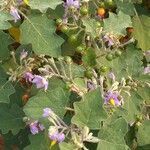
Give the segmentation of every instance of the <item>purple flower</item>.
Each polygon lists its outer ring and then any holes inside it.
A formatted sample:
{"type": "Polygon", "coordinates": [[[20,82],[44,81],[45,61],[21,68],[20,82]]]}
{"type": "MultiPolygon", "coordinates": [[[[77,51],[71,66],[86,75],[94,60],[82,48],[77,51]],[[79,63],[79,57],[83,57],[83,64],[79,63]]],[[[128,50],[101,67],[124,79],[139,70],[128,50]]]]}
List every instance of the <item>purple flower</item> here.
{"type": "Polygon", "coordinates": [[[21,60],[27,57],[28,56],[28,52],[24,50],[20,53],[20,58],[21,60]]]}
{"type": "Polygon", "coordinates": [[[57,137],[57,141],[60,143],[64,141],[65,139],[65,134],[63,133],[59,133],[57,137]]]}
{"type": "Polygon", "coordinates": [[[120,100],[118,98],[119,95],[118,92],[114,92],[110,91],[111,92],[107,92],[105,96],[104,104],[110,104],[114,106],[120,106],[121,104],[120,100]]]}
{"type": "Polygon", "coordinates": [[[72,7],[72,6],[76,8],[79,8],[80,5],[79,0],[66,0],[66,2],[64,6],[68,8],[68,7],[72,7]]]}
{"type": "Polygon", "coordinates": [[[106,34],[103,38],[104,42],[107,42],[109,47],[113,46],[114,44],[113,40],[107,35],[106,34]]]}
{"type": "Polygon", "coordinates": [[[31,133],[34,135],[39,133],[38,125],[38,121],[36,121],[34,122],[29,125],[31,133]]]}
{"type": "Polygon", "coordinates": [[[58,133],[57,130],[54,134],[50,135],[49,134],[49,138],[53,141],[57,141],[58,143],[63,142],[65,138],[65,134],[63,133],[58,133]]]}
{"type": "Polygon", "coordinates": [[[53,112],[50,108],[47,108],[43,109],[43,115],[41,116],[45,117],[49,117],[53,112]]]}
{"type": "Polygon", "coordinates": [[[150,66],[148,66],[144,68],[144,74],[149,74],[150,72],[150,66]]]}
{"type": "Polygon", "coordinates": [[[24,77],[26,80],[27,81],[32,82],[32,81],[34,77],[34,75],[32,73],[28,72],[27,71],[24,75],[24,77]]]}
{"type": "Polygon", "coordinates": [[[32,83],[36,84],[36,87],[39,88],[44,88],[46,91],[48,88],[48,81],[43,77],[38,75],[34,75],[34,80],[33,78],[32,83]]]}
{"type": "Polygon", "coordinates": [[[39,133],[39,131],[42,131],[46,128],[44,126],[37,121],[35,121],[33,122],[29,125],[31,133],[34,135],[39,133]]]}
{"type": "Polygon", "coordinates": [[[17,9],[15,7],[11,6],[10,10],[10,14],[14,17],[14,22],[18,22],[16,21],[21,19],[21,18],[19,14],[17,9]]]}
{"type": "Polygon", "coordinates": [[[56,131],[55,133],[51,134],[49,134],[49,138],[54,141],[57,141],[57,138],[59,133],[56,131]]]}

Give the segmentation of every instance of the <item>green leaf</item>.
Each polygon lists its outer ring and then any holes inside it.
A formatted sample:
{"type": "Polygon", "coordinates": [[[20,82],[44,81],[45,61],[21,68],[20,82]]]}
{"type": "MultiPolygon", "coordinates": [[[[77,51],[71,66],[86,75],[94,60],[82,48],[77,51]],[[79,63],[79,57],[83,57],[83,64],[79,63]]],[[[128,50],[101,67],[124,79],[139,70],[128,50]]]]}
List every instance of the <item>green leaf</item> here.
{"type": "Polygon", "coordinates": [[[11,83],[9,82],[11,81],[7,81],[7,76],[3,70],[2,69],[1,67],[0,70],[0,104],[1,102],[5,103],[9,103],[10,99],[9,100],[10,95],[12,95],[15,91],[15,90],[11,83]]]}
{"type": "Polygon", "coordinates": [[[140,106],[143,102],[142,98],[139,96],[137,92],[133,91],[130,92],[131,96],[123,95],[124,101],[123,109],[119,109],[121,110],[115,113],[118,113],[118,115],[122,115],[124,119],[125,118],[128,122],[134,122],[136,120],[136,116],[140,114],[141,112],[140,106]]]}
{"type": "Polygon", "coordinates": [[[44,133],[40,133],[35,135],[30,135],[29,137],[31,144],[24,149],[26,150],[49,150],[50,142],[48,138],[49,137],[43,134],[44,133]]]}
{"type": "Polygon", "coordinates": [[[12,40],[9,35],[5,33],[2,31],[0,31],[0,61],[2,61],[8,58],[10,54],[8,47],[8,44],[9,46],[12,42],[12,40]]]}
{"type": "Polygon", "coordinates": [[[150,92],[149,86],[145,86],[143,87],[138,87],[137,93],[140,95],[143,100],[149,102],[150,104],[150,94],[149,90],[150,92]]]}
{"type": "Polygon", "coordinates": [[[29,6],[33,9],[37,9],[44,13],[44,11],[45,13],[48,8],[55,9],[57,6],[58,5],[62,3],[62,1],[60,0],[41,0],[43,1],[39,0],[30,0],[29,2],[29,6]]]}
{"type": "Polygon", "coordinates": [[[21,42],[25,44],[27,44],[31,43],[34,51],[37,54],[42,54],[49,55],[53,57],[59,57],[57,56],[61,55],[61,46],[64,41],[62,38],[55,34],[55,24],[53,20],[49,20],[46,16],[47,15],[43,15],[39,14],[40,15],[37,15],[29,17],[29,19],[25,20],[21,26],[21,42]]]}
{"type": "Polygon", "coordinates": [[[69,64],[65,62],[62,60],[58,61],[60,62],[56,62],[56,64],[58,68],[61,75],[65,76],[65,73],[67,77],[74,79],[74,78],[83,77],[84,75],[85,68],[82,66],[80,66],[74,63],[69,64]]]}
{"type": "Polygon", "coordinates": [[[89,47],[86,51],[85,55],[83,55],[82,59],[83,63],[87,66],[95,66],[96,64],[96,55],[94,49],[90,48],[89,47]]]}
{"type": "Polygon", "coordinates": [[[51,108],[59,117],[63,117],[66,112],[65,108],[69,100],[70,93],[62,88],[60,87],[56,87],[58,88],[51,89],[49,88],[46,92],[42,91],[39,91],[39,93],[30,99],[26,105],[25,104],[24,110],[25,114],[29,117],[34,119],[37,120],[41,118],[43,113],[43,109],[47,107],[51,108]]]}
{"type": "Polygon", "coordinates": [[[101,129],[100,129],[98,137],[100,140],[99,144],[98,145],[97,150],[109,150],[107,149],[112,150],[127,150],[129,149],[127,145],[125,143],[124,137],[128,130],[128,126],[126,121],[122,118],[117,119],[113,120],[107,124],[106,122],[106,126],[104,123],[104,127],[101,129]]]}
{"type": "Polygon", "coordinates": [[[24,114],[21,108],[18,107],[20,106],[15,105],[11,106],[11,108],[7,105],[5,104],[1,104],[0,107],[0,129],[1,129],[3,134],[8,133],[10,131],[12,131],[13,134],[17,134],[19,131],[19,130],[24,128],[25,127],[25,123],[23,121],[24,114]]]}
{"type": "Polygon", "coordinates": [[[94,19],[84,18],[86,19],[82,19],[83,24],[86,28],[85,29],[86,32],[91,34],[94,39],[97,35],[98,37],[98,34],[96,30],[97,23],[98,22],[94,19]]]}
{"type": "Polygon", "coordinates": [[[100,90],[99,88],[86,94],[82,97],[82,101],[74,103],[75,114],[73,118],[72,119],[72,123],[76,124],[77,125],[82,127],[87,126],[91,129],[99,129],[101,125],[101,122],[106,119],[107,115],[104,109],[103,108],[103,100],[101,96],[100,90]]]}
{"type": "Polygon", "coordinates": [[[0,12],[0,19],[1,21],[0,26],[0,30],[5,30],[11,27],[11,25],[8,21],[8,20],[12,20],[12,16],[9,14],[5,12],[1,11],[0,12]]]}
{"type": "Polygon", "coordinates": [[[125,14],[124,13],[120,11],[118,14],[119,15],[117,15],[113,13],[109,13],[109,18],[104,20],[104,28],[105,32],[112,33],[116,35],[124,35],[126,34],[125,30],[126,31],[125,29],[128,27],[130,27],[132,25],[130,16],[125,14]]]}
{"type": "Polygon", "coordinates": [[[150,17],[143,15],[139,16],[135,16],[133,19],[133,23],[134,33],[133,33],[135,38],[138,42],[138,47],[139,47],[143,50],[149,50],[150,48],[150,41],[149,43],[150,35],[150,17]]]}
{"type": "Polygon", "coordinates": [[[138,130],[137,137],[138,146],[142,146],[147,145],[149,144],[150,146],[149,134],[150,136],[150,121],[149,120],[145,120],[147,121],[143,121],[145,122],[140,126],[138,130]]]}
{"type": "Polygon", "coordinates": [[[116,77],[116,80],[120,80],[124,77],[125,78],[129,76],[134,77],[132,78],[137,78],[142,75],[143,71],[142,62],[143,56],[142,51],[138,49],[132,44],[131,44],[127,46],[126,50],[123,51],[120,57],[118,57],[112,60],[111,62],[102,57],[98,59],[97,60],[97,64],[100,66],[106,66],[112,68],[112,70],[114,73],[116,77]]]}
{"type": "Polygon", "coordinates": [[[134,6],[132,2],[129,1],[131,0],[115,0],[116,5],[117,3],[117,8],[120,12],[121,11],[126,14],[132,16],[134,15],[134,6]]]}
{"type": "Polygon", "coordinates": [[[73,143],[69,143],[63,142],[59,144],[60,150],[75,150],[76,148],[75,144],[74,146],[73,143]]]}

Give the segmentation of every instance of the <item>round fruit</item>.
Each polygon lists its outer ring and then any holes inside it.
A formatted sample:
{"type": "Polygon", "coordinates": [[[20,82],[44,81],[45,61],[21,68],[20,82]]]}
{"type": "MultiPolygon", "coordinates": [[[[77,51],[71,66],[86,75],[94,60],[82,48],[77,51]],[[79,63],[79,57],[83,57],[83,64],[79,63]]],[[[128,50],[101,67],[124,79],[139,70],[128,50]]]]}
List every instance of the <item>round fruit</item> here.
{"type": "Polygon", "coordinates": [[[108,54],[106,57],[107,60],[110,61],[113,59],[113,55],[112,54],[108,54]]]}
{"type": "Polygon", "coordinates": [[[82,46],[78,46],[76,49],[76,52],[81,53],[83,50],[82,46]]]}
{"type": "Polygon", "coordinates": [[[29,95],[28,94],[24,94],[22,97],[22,100],[25,105],[29,99],[29,95]]]}
{"type": "Polygon", "coordinates": [[[56,25],[60,25],[62,22],[62,18],[61,20],[60,18],[56,20],[56,25]]]}
{"type": "Polygon", "coordinates": [[[98,9],[97,14],[102,17],[102,15],[103,17],[105,13],[105,9],[101,7],[99,8],[98,9]]]}
{"type": "Polygon", "coordinates": [[[65,33],[68,31],[68,27],[66,25],[62,25],[61,30],[64,34],[65,33]]]}
{"type": "Polygon", "coordinates": [[[115,51],[115,55],[118,57],[119,55],[120,57],[122,52],[118,50],[119,51],[115,51]]]}
{"type": "Polygon", "coordinates": [[[77,41],[77,35],[72,35],[69,37],[69,41],[72,45],[73,44],[77,41]]]}
{"type": "Polygon", "coordinates": [[[85,73],[85,77],[90,78],[92,78],[93,74],[92,70],[86,70],[85,73]]]}
{"type": "Polygon", "coordinates": [[[107,71],[107,67],[106,66],[102,66],[100,69],[101,72],[106,72],[107,71]]]}
{"type": "Polygon", "coordinates": [[[106,3],[107,6],[109,7],[113,7],[115,4],[113,0],[107,0],[106,3]]]}
{"type": "Polygon", "coordinates": [[[128,27],[127,30],[128,33],[132,33],[134,31],[132,27],[128,27]]]}
{"type": "Polygon", "coordinates": [[[97,21],[96,24],[97,27],[101,27],[101,23],[97,21]]]}
{"type": "Polygon", "coordinates": [[[65,56],[65,60],[67,63],[71,63],[72,62],[72,58],[69,56],[65,56]]]}
{"type": "Polygon", "coordinates": [[[80,12],[82,15],[87,15],[88,13],[88,9],[85,7],[81,7],[80,12]]]}
{"type": "Polygon", "coordinates": [[[81,45],[76,48],[76,52],[81,53],[85,50],[86,46],[83,44],[81,45]]]}
{"type": "Polygon", "coordinates": [[[99,6],[104,8],[105,7],[105,3],[104,2],[100,2],[100,5],[99,6]]]}

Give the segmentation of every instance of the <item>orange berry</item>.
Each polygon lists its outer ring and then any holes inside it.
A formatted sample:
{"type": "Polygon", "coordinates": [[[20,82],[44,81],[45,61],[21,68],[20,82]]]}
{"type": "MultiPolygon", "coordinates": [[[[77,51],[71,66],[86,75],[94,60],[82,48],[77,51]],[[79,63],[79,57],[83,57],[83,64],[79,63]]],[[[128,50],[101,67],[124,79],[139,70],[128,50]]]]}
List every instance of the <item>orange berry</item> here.
{"type": "Polygon", "coordinates": [[[98,8],[98,11],[97,12],[99,16],[104,16],[105,12],[105,9],[103,8],[98,8]]]}
{"type": "Polygon", "coordinates": [[[29,95],[28,94],[24,94],[22,97],[22,101],[23,101],[25,105],[29,99],[29,95]]]}
{"type": "Polygon", "coordinates": [[[135,30],[131,27],[128,27],[127,30],[128,33],[131,33],[135,30]]]}

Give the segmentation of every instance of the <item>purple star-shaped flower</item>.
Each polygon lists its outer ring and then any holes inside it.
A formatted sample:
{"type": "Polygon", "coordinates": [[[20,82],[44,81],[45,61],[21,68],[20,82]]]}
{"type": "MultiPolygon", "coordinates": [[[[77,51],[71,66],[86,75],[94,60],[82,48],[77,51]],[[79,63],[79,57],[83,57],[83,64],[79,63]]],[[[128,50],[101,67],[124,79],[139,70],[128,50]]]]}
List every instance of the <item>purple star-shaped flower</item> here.
{"type": "Polygon", "coordinates": [[[57,137],[57,141],[60,143],[64,141],[65,139],[65,134],[63,133],[59,133],[57,137]]]}
{"type": "Polygon", "coordinates": [[[29,125],[31,133],[34,135],[39,133],[38,125],[38,121],[36,121],[34,122],[29,125]]]}
{"type": "Polygon", "coordinates": [[[33,78],[32,83],[36,84],[36,87],[39,88],[44,88],[46,91],[48,88],[48,81],[43,77],[38,75],[34,75],[34,80],[33,78]]]}
{"type": "Polygon", "coordinates": [[[116,92],[110,91],[106,93],[105,97],[104,104],[114,103],[115,106],[120,106],[121,104],[120,100],[118,98],[119,95],[118,92],[116,92]],[[112,101],[113,101],[113,102],[112,103],[112,101]]]}
{"type": "Polygon", "coordinates": [[[107,35],[106,34],[103,38],[104,42],[107,42],[109,47],[113,46],[114,44],[113,40],[107,35]]]}
{"type": "Polygon", "coordinates": [[[65,134],[63,133],[58,133],[58,131],[57,131],[51,135],[49,133],[49,138],[53,141],[57,141],[58,143],[63,142],[65,138],[65,134]]]}
{"type": "Polygon", "coordinates": [[[10,14],[14,17],[14,22],[16,22],[21,19],[20,15],[19,15],[18,11],[15,7],[11,6],[10,10],[10,14]]]}
{"type": "Polygon", "coordinates": [[[58,134],[59,134],[57,130],[56,132],[55,132],[52,134],[49,133],[49,138],[54,141],[57,141],[58,134]]]}
{"type": "Polygon", "coordinates": [[[54,112],[49,108],[45,108],[44,110],[43,108],[43,115],[41,116],[46,117],[52,116],[50,115],[54,112]]]}
{"type": "Polygon", "coordinates": [[[67,7],[72,7],[72,6],[76,8],[79,8],[80,5],[79,0],[66,0],[66,2],[64,6],[67,7]]]}
{"type": "Polygon", "coordinates": [[[32,81],[34,77],[34,75],[32,73],[28,72],[27,71],[24,75],[24,77],[26,80],[27,81],[32,82],[32,81]]]}

